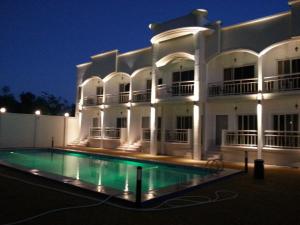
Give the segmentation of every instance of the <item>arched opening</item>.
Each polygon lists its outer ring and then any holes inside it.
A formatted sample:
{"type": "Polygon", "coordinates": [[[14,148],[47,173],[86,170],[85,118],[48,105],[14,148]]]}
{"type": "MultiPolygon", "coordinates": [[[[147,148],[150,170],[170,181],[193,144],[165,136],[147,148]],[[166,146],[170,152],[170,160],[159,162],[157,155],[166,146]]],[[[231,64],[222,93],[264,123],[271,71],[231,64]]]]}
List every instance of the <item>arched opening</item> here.
{"type": "Polygon", "coordinates": [[[188,96],[192,96],[194,93],[194,65],[195,57],[190,54],[182,52],[177,52],[179,53],[174,53],[166,56],[155,63],[158,68],[157,81],[157,98],[160,99],[172,97],[188,96]]]}
{"type": "Polygon", "coordinates": [[[150,67],[146,67],[135,71],[132,75],[131,77],[132,81],[132,102],[150,102],[151,98],[152,75],[151,73],[152,69],[151,67],[150,67]]]}
{"type": "Polygon", "coordinates": [[[129,101],[130,81],[130,76],[126,73],[118,72],[116,72],[111,74],[104,78],[105,86],[105,103],[126,103],[129,101]]]}
{"type": "Polygon", "coordinates": [[[102,79],[97,76],[94,76],[84,81],[81,86],[82,88],[83,106],[94,106],[101,105],[103,102],[103,83],[102,79]]]}
{"type": "Polygon", "coordinates": [[[208,96],[211,97],[231,95],[235,95],[252,94],[257,93],[258,83],[258,70],[257,66],[258,60],[258,54],[250,50],[244,49],[239,49],[221,53],[208,61],[207,70],[208,96]]]}

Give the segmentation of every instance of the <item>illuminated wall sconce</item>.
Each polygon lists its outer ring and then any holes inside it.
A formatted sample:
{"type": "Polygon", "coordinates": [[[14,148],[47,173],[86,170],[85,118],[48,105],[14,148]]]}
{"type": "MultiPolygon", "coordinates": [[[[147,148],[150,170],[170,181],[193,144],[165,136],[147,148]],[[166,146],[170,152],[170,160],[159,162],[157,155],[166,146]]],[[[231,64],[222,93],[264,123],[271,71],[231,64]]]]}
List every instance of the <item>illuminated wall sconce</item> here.
{"type": "Polygon", "coordinates": [[[65,114],[64,112],[64,117],[69,117],[70,115],[67,111],[65,114]]]}
{"type": "Polygon", "coordinates": [[[260,90],[257,95],[257,103],[260,104],[261,104],[261,102],[263,98],[262,92],[260,90]]]}

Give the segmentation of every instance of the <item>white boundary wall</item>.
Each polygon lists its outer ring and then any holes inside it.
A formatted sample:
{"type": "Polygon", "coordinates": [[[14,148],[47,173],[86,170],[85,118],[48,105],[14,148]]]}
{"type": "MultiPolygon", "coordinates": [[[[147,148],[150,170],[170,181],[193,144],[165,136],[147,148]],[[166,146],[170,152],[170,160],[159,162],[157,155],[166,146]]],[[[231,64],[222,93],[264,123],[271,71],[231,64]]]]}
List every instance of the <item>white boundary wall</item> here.
{"type": "Polygon", "coordinates": [[[54,138],[54,146],[63,146],[64,134],[65,130],[65,144],[71,143],[73,141],[78,137],[79,128],[78,121],[77,117],[70,117],[66,118],[62,116],[54,116],[42,115],[38,116],[31,114],[24,114],[7,113],[3,114],[0,114],[0,148],[15,147],[51,147],[52,137],[54,138]]]}

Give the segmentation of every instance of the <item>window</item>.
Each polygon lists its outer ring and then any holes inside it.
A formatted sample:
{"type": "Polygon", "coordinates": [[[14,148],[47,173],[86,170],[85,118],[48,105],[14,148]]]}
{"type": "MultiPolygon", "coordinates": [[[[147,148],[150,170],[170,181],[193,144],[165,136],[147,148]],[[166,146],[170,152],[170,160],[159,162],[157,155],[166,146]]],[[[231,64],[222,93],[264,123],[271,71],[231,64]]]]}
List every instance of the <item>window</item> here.
{"type": "Polygon", "coordinates": [[[125,92],[129,92],[130,87],[130,83],[125,83],[127,84],[120,84],[119,87],[119,92],[121,93],[125,92]]]}
{"type": "Polygon", "coordinates": [[[120,117],[118,118],[117,119],[117,128],[127,128],[127,117],[120,117]]]}
{"type": "Polygon", "coordinates": [[[239,115],[238,118],[238,130],[257,130],[257,116],[255,115],[239,115]]]}
{"type": "Polygon", "coordinates": [[[164,79],[160,78],[158,80],[158,85],[162,85],[163,84],[163,80],[164,79]]]}
{"type": "Polygon", "coordinates": [[[98,86],[97,88],[96,86],[96,95],[103,95],[103,87],[98,86]]]}
{"type": "Polygon", "coordinates": [[[78,87],[77,100],[79,101],[81,98],[82,87],[78,87]]]}
{"type": "Polygon", "coordinates": [[[280,115],[273,115],[273,129],[277,131],[298,131],[298,114],[284,114],[280,115]]]}
{"type": "Polygon", "coordinates": [[[278,71],[278,75],[284,75],[294,73],[300,73],[300,59],[288,59],[286,60],[281,60],[277,62],[278,71]]]}
{"type": "Polygon", "coordinates": [[[99,118],[98,117],[94,117],[93,119],[92,117],[92,127],[99,127],[100,126],[99,123],[99,118]]]}
{"type": "Polygon", "coordinates": [[[142,117],[142,128],[145,129],[149,129],[150,127],[150,117],[142,117]]]}
{"type": "Polygon", "coordinates": [[[188,71],[183,71],[177,72],[173,72],[173,82],[179,82],[190,81],[194,81],[194,70],[190,70],[188,71]]]}
{"type": "Polygon", "coordinates": [[[151,90],[152,84],[152,80],[146,80],[146,88],[147,90],[151,90]]]}
{"type": "Polygon", "coordinates": [[[223,72],[224,80],[225,81],[232,80],[249,79],[254,78],[255,76],[255,66],[253,65],[249,65],[247,66],[238,67],[232,68],[225,68],[223,72]]]}
{"type": "Polygon", "coordinates": [[[179,129],[192,129],[192,116],[177,116],[177,123],[176,128],[179,129]]]}

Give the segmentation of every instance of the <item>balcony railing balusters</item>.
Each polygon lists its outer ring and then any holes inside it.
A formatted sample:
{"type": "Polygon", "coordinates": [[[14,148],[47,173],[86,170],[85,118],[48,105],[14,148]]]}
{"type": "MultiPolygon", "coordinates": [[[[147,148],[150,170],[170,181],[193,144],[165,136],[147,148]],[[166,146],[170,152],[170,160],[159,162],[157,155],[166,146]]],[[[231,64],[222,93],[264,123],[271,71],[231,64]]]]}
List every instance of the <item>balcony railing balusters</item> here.
{"type": "Polygon", "coordinates": [[[265,92],[269,93],[276,92],[282,92],[287,91],[300,90],[300,73],[292,73],[294,74],[279,75],[275,76],[267,77],[264,78],[264,84],[265,92]]]}
{"type": "Polygon", "coordinates": [[[236,95],[253,94],[257,93],[258,89],[258,79],[256,78],[250,78],[252,79],[247,79],[233,80],[221,82],[209,83],[208,86],[208,93],[209,97],[221,96],[236,95]]]}

